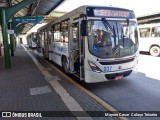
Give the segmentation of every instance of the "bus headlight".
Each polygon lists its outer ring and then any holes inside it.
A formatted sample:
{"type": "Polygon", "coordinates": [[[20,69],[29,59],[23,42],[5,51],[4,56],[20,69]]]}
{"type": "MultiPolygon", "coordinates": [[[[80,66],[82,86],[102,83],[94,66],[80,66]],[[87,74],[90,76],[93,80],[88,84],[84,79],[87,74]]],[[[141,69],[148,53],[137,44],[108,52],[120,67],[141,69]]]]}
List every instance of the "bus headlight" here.
{"type": "Polygon", "coordinates": [[[99,73],[103,71],[96,65],[96,64],[91,61],[88,61],[88,63],[91,68],[94,72],[98,72],[99,73]]]}

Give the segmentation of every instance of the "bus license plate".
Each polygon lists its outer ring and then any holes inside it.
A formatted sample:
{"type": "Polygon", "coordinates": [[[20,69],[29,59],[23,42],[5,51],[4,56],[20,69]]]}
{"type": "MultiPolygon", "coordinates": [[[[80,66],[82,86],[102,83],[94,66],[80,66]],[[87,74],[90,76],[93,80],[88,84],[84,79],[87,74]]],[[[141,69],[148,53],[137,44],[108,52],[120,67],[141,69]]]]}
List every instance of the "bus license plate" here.
{"type": "Polygon", "coordinates": [[[123,75],[118,75],[120,76],[117,76],[113,79],[118,80],[119,80],[123,79],[123,75]]]}

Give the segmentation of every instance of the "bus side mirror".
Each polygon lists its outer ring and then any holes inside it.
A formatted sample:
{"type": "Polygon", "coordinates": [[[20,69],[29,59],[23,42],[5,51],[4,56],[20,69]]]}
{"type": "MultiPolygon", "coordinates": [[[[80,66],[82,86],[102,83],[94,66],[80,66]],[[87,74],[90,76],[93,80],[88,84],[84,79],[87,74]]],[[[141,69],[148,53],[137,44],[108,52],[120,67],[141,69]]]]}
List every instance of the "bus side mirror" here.
{"type": "Polygon", "coordinates": [[[87,36],[87,21],[86,20],[82,20],[81,23],[80,28],[81,26],[80,33],[81,31],[81,36],[87,36]]]}

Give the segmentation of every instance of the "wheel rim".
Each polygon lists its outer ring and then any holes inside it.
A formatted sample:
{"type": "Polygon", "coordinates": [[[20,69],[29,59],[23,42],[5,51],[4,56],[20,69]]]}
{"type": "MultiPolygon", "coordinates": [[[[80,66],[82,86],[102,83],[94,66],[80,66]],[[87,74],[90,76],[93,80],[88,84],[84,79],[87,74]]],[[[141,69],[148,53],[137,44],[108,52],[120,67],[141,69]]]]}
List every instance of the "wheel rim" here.
{"type": "Polygon", "coordinates": [[[156,55],[158,52],[158,50],[157,49],[153,49],[153,51],[156,55]]]}
{"type": "Polygon", "coordinates": [[[156,47],[152,47],[150,52],[151,54],[151,55],[155,56],[159,56],[160,53],[159,48],[156,47]]]}

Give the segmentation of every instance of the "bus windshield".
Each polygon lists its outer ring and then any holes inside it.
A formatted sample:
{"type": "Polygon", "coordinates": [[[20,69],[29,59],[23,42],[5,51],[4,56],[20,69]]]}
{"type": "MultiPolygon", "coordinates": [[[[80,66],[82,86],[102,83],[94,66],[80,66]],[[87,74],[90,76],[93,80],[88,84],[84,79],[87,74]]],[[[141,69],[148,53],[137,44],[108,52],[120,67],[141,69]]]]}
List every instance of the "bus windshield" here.
{"type": "Polygon", "coordinates": [[[106,21],[108,20],[103,21],[103,19],[101,20],[89,20],[88,23],[88,36],[89,50],[91,54],[95,56],[103,59],[110,58],[117,58],[129,56],[135,54],[135,53],[138,49],[138,37],[137,26],[136,22],[127,20],[122,21],[118,20],[114,21],[110,20],[106,21]]]}

